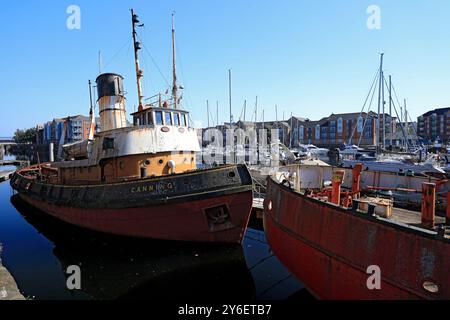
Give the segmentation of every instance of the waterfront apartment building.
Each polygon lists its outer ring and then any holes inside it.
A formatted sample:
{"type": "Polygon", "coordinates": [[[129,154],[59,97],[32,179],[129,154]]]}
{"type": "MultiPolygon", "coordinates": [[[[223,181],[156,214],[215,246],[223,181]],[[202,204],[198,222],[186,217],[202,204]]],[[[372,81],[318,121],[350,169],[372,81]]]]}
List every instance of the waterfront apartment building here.
{"type": "MultiPolygon", "coordinates": [[[[280,121],[250,122],[239,121],[231,125],[232,130],[240,128],[244,130],[264,128],[268,130],[268,137],[271,138],[271,129],[278,129],[278,135],[280,142],[290,147],[295,147],[301,144],[312,144],[325,147],[339,147],[345,144],[353,144],[363,146],[376,146],[378,136],[379,143],[383,145],[383,133],[387,146],[390,142],[390,137],[396,135],[398,130],[397,119],[388,114],[380,115],[380,129],[377,136],[378,117],[377,113],[370,111],[369,113],[361,112],[332,114],[319,120],[315,121],[305,118],[294,116],[289,119],[280,121]],[[385,126],[384,133],[383,131],[383,118],[385,126]]],[[[229,122],[222,125],[216,126],[223,134],[224,146],[226,142],[226,130],[230,128],[229,122]]],[[[198,131],[201,132],[208,128],[198,131]]],[[[207,144],[205,140],[203,145],[207,144]]]]}
{"type": "Polygon", "coordinates": [[[437,140],[441,142],[446,143],[450,142],[450,107],[446,107],[444,108],[440,108],[429,111],[418,117],[417,124],[417,134],[422,138],[428,143],[431,143],[437,140]]]}
{"type": "MultiPolygon", "coordinates": [[[[90,122],[89,116],[77,115],[75,116],[70,116],[64,119],[54,119],[42,125],[37,125],[37,143],[48,144],[53,142],[55,146],[58,146],[62,136],[66,121],[66,130],[64,139],[64,143],[70,143],[87,139],[89,134],[90,122]]],[[[100,131],[100,118],[96,118],[96,132],[100,131]]]]}
{"type": "Polygon", "coordinates": [[[287,122],[292,124],[291,138],[293,141],[292,145],[305,144],[313,144],[319,146],[339,146],[344,144],[375,145],[376,141],[376,128],[377,118],[376,114],[370,113],[361,113],[350,113],[332,114],[328,117],[323,118],[317,121],[297,117],[293,117],[287,122]]]}

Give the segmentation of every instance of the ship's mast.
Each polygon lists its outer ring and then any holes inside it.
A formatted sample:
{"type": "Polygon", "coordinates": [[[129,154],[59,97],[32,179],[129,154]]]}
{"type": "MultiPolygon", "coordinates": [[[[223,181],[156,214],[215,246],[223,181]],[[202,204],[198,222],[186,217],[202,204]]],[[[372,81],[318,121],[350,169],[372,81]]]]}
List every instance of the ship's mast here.
{"type": "Polygon", "coordinates": [[[177,93],[177,86],[176,67],[176,58],[175,39],[175,34],[174,17],[174,13],[172,13],[172,47],[173,67],[173,79],[172,94],[174,102],[173,103],[173,108],[176,109],[177,107],[178,102],[177,93]]]}
{"type": "Polygon", "coordinates": [[[141,78],[143,77],[143,73],[139,65],[138,52],[141,48],[140,44],[137,40],[137,39],[136,27],[141,27],[144,25],[140,23],[138,16],[135,14],[133,9],[131,9],[132,21],[132,32],[134,47],[135,62],[136,76],[137,81],[138,101],[138,109],[140,112],[143,108],[142,100],[143,96],[142,97],[141,78]]]}
{"type": "Polygon", "coordinates": [[[90,117],[90,127],[88,136],[88,140],[92,141],[94,140],[95,122],[95,116],[93,110],[92,93],[92,91],[91,80],[88,81],[89,89],[90,107],[90,113],[89,111],[90,117]]]}
{"type": "Polygon", "coordinates": [[[383,76],[383,57],[384,53],[380,53],[380,60],[379,81],[379,88],[378,97],[378,115],[377,120],[376,141],[376,148],[378,153],[380,146],[380,128],[381,130],[380,122],[381,102],[382,96],[383,76]]]}

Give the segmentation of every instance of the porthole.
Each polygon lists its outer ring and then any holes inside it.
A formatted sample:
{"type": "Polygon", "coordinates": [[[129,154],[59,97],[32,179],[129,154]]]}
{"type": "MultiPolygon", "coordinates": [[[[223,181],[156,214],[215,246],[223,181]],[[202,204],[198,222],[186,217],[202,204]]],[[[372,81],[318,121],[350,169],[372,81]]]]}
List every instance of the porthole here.
{"type": "Polygon", "coordinates": [[[161,159],[157,162],[161,165],[163,164],[163,159],[161,159]]]}
{"type": "Polygon", "coordinates": [[[272,202],[273,201],[269,200],[267,207],[270,212],[272,209],[272,202]]]}
{"type": "Polygon", "coordinates": [[[124,163],[125,162],[121,161],[119,163],[119,167],[122,171],[124,168],[124,163]]]}
{"type": "Polygon", "coordinates": [[[150,164],[151,163],[149,159],[146,159],[144,163],[145,166],[149,166],[150,164]]]}
{"type": "Polygon", "coordinates": [[[236,172],[232,171],[228,173],[228,177],[230,178],[234,178],[235,177],[235,173],[236,172]]]}

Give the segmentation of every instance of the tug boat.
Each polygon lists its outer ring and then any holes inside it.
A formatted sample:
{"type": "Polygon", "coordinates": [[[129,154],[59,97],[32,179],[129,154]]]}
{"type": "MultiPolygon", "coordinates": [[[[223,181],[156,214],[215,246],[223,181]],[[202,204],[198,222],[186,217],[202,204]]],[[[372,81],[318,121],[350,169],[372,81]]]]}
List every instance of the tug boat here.
{"type": "Polygon", "coordinates": [[[331,184],[322,180],[323,175],[318,174],[314,182],[311,176],[307,187],[301,186],[302,176],[299,166],[291,166],[268,178],[263,220],[266,237],[274,253],[289,270],[305,285],[314,296],[321,299],[450,299],[450,209],[448,205],[445,217],[435,216],[436,184],[427,182],[422,183],[422,190],[410,190],[422,193],[422,208],[421,213],[393,207],[393,200],[375,197],[365,197],[361,195],[360,176],[363,167],[361,163],[353,169],[352,187],[351,191],[340,191],[345,172],[337,168],[333,173],[331,184]]]}
{"type": "Polygon", "coordinates": [[[180,100],[177,96],[175,57],[175,31],[172,19],[173,77],[172,95],[164,100],[161,94],[156,95],[156,101],[144,104],[141,92],[141,80],[143,73],[139,66],[138,53],[141,44],[136,40],[136,28],[142,26],[137,15],[131,10],[132,19],[136,74],[139,106],[137,112],[133,113],[133,125],[128,124],[126,119],[125,98],[122,76],[112,73],[100,74],[96,80],[101,127],[102,131],[94,134],[95,124],[92,102],[90,111],[91,125],[88,139],[84,141],[63,145],[67,125],[65,125],[58,150],[59,162],[42,163],[16,171],[10,182],[11,186],[25,202],[55,217],[71,224],[102,232],[121,235],[180,241],[199,242],[240,243],[248,222],[252,205],[252,180],[246,165],[226,165],[205,169],[197,169],[196,154],[201,150],[195,129],[189,126],[189,112],[179,108],[180,100]]]}

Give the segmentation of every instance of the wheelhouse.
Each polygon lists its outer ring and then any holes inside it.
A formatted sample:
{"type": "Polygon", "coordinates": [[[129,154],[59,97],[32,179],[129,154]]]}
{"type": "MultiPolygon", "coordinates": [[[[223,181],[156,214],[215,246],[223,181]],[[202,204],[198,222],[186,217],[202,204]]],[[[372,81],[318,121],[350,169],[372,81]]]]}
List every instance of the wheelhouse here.
{"type": "Polygon", "coordinates": [[[167,108],[161,107],[148,107],[141,110],[131,114],[133,117],[133,126],[168,126],[185,127],[189,127],[188,116],[189,112],[184,110],[167,108]]]}

